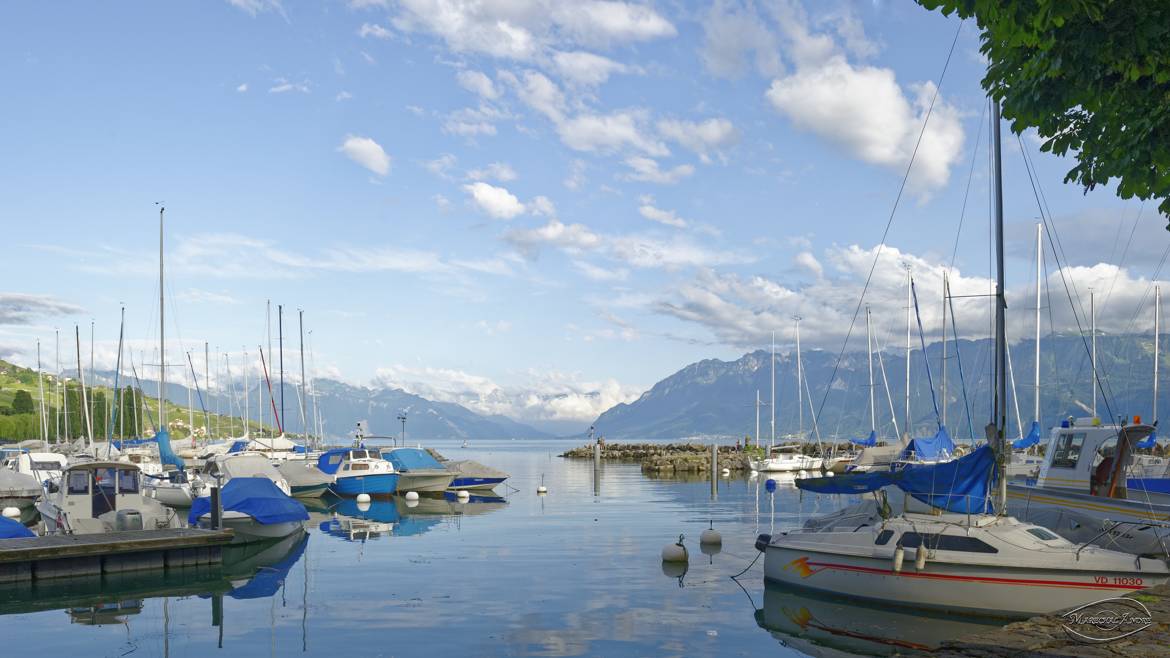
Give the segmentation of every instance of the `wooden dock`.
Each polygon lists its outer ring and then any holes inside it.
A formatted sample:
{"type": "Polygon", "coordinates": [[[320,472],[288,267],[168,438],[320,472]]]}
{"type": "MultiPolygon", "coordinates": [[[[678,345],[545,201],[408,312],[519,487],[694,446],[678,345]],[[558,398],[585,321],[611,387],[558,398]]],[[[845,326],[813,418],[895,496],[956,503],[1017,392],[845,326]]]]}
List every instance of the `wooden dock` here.
{"type": "Polygon", "coordinates": [[[232,530],[210,530],[183,528],[179,529],[132,531],[83,535],[57,535],[29,538],[8,539],[0,542],[0,584],[24,581],[193,566],[219,563],[222,557],[221,549],[233,539],[232,530]]]}

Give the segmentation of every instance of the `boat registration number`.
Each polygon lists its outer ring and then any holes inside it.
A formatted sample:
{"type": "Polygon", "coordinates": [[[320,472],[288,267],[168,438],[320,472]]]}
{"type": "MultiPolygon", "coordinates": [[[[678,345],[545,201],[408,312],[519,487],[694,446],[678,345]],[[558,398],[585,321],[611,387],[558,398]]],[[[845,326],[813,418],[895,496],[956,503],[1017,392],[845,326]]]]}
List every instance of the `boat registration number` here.
{"type": "Polygon", "coordinates": [[[1115,585],[1141,587],[1143,586],[1143,579],[1139,577],[1114,577],[1111,579],[1107,576],[1096,576],[1094,579],[1096,584],[1109,584],[1110,582],[1115,585]]]}

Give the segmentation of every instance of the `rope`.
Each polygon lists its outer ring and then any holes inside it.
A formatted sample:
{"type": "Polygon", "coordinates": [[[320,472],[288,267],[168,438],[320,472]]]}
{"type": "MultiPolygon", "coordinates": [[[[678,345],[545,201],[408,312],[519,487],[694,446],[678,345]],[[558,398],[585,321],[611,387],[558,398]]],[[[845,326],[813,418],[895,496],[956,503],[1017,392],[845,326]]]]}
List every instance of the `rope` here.
{"type": "Polygon", "coordinates": [[[911,289],[915,314],[918,326],[923,356],[929,385],[931,393],[932,402],[936,416],[936,420],[940,428],[942,427],[941,415],[940,414],[931,371],[929,359],[927,356],[924,332],[921,319],[916,289],[913,279],[911,279],[911,289]]]}

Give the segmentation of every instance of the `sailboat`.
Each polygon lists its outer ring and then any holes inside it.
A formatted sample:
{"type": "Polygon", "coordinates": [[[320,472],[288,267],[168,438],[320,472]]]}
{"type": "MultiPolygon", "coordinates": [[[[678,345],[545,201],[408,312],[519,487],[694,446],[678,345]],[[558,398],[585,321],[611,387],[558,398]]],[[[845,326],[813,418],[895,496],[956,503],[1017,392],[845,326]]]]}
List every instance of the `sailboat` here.
{"type": "MultiPolygon", "coordinates": [[[[767,455],[763,458],[750,463],[753,470],[760,472],[788,472],[811,471],[820,469],[824,462],[822,458],[804,454],[803,445],[798,442],[787,443],[779,446],[775,445],[775,340],[773,335],[771,356],[772,378],[772,441],[767,455]]],[[[800,358],[800,345],[799,322],[797,322],[796,331],[798,410],[801,419],[800,426],[803,431],[803,370],[800,358]]]]}
{"type": "Polygon", "coordinates": [[[1163,561],[1135,559],[1132,555],[1088,545],[1077,545],[1047,529],[1007,516],[1006,441],[1006,388],[1005,291],[1002,189],[1000,163],[999,106],[995,102],[993,114],[997,281],[995,323],[996,370],[994,422],[988,425],[988,444],[958,459],[935,464],[909,464],[900,470],[798,480],[798,488],[821,493],[875,494],[873,498],[824,517],[810,519],[799,530],[758,536],[755,547],[764,553],[765,580],[833,594],[900,605],[1012,617],[1052,613],[1170,581],[1170,570],[1163,561]]]}

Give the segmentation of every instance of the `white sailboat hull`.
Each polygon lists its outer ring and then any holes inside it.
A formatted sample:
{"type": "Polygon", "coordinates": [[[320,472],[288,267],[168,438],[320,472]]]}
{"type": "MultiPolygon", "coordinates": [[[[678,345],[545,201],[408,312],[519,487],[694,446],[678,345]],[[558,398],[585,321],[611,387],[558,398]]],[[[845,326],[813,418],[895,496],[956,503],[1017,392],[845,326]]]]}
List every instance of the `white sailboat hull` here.
{"type": "Polygon", "coordinates": [[[819,470],[824,462],[822,458],[801,455],[796,457],[775,457],[751,462],[753,470],[763,472],[787,472],[819,470]]]}
{"type": "MultiPolygon", "coordinates": [[[[303,521],[289,521],[270,524],[261,524],[252,517],[240,512],[224,511],[222,521],[223,527],[234,531],[234,537],[231,543],[236,544],[284,538],[293,533],[303,529],[303,521]]],[[[199,527],[210,527],[210,514],[205,514],[199,518],[199,527]]]]}

